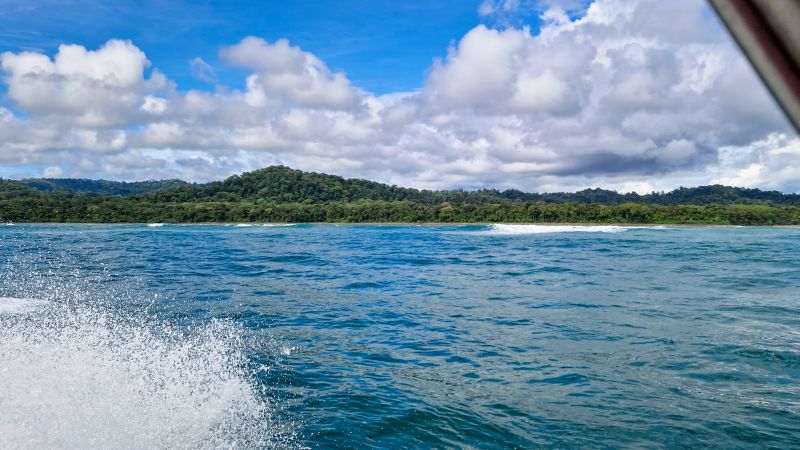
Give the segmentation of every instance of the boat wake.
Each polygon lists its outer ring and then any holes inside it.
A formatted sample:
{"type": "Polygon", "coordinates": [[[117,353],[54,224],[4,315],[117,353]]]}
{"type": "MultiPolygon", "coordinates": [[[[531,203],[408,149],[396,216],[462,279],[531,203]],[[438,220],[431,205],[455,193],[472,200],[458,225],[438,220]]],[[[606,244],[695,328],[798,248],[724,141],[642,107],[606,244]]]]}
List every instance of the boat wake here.
{"type": "Polygon", "coordinates": [[[294,434],[289,424],[280,424],[267,397],[255,384],[243,351],[242,332],[230,323],[214,321],[190,331],[150,319],[115,312],[104,306],[25,298],[2,297],[0,304],[0,448],[279,448],[296,447],[294,434]]]}
{"type": "Polygon", "coordinates": [[[47,304],[45,301],[35,299],[25,298],[0,297],[0,314],[24,314],[32,312],[43,307],[47,304]]]}

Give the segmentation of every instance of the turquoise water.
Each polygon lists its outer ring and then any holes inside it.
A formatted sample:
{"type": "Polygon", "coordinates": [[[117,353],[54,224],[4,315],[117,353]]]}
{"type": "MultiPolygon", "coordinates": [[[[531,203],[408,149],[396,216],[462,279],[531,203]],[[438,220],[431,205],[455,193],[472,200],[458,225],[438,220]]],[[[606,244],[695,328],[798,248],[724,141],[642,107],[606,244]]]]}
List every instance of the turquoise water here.
{"type": "Polygon", "coordinates": [[[789,447],[800,443],[800,229],[711,227],[363,226],[188,226],[14,225],[0,229],[0,447],[134,447],[489,448],[568,448],[789,447]]]}

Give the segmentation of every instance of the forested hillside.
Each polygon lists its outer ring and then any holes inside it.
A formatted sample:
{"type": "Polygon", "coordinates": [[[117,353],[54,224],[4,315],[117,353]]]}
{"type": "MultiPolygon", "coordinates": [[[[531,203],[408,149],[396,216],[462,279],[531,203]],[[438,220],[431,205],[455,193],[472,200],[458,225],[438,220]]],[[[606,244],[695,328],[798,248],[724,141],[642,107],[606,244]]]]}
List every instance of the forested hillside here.
{"type": "Polygon", "coordinates": [[[764,224],[800,224],[800,195],[714,185],[641,195],[633,193],[622,194],[602,189],[589,189],[574,193],[527,193],[515,190],[441,191],[420,190],[387,185],[371,181],[300,171],[281,166],[273,166],[207,184],[191,184],[177,180],[134,182],[130,183],[101,180],[33,179],[18,181],[0,180],[0,220],[24,222],[188,222],[275,221],[300,222],[526,222],[655,223],[764,224]]]}
{"type": "Polygon", "coordinates": [[[103,180],[79,179],[61,179],[44,178],[40,179],[26,179],[19,182],[25,185],[43,191],[48,191],[65,190],[77,193],[92,193],[105,196],[131,196],[172,189],[187,185],[189,184],[180,180],[170,180],[126,182],[103,180]]]}
{"type": "Polygon", "coordinates": [[[79,179],[27,179],[18,182],[41,191],[67,190],[77,193],[92,193],[105,196],[134,196],[147,195],[156,200],[181,202],[202,200],[225,201],[239,201],[245,199],[257,199],[278,203],[323,203],[335,201],[350,202],[360,200],[407,201],[429,204],[437,204],[443,202],[476,204],[513,201],[556,203],[579,203],[613,205],[632,203],[667,205],[756,204],[800,206],[800,195],[716,185],[677,189],[673,191],[641,195],[634,193],[621,193],[597,188],[571,193],[526,193],[518,190],[434,191],[398,187],[361,179],[347,179],[338,176],[295,170],[281,166],[272,166],[267,168],[230,177],[223,181],[201,184],[192,184],[179,180],[128,182],[79,179]]]}

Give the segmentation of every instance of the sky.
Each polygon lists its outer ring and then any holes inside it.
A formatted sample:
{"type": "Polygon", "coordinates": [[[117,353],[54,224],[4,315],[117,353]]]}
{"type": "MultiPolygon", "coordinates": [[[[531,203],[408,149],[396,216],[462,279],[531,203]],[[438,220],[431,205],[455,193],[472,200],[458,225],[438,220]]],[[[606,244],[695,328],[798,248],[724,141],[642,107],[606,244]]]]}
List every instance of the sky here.
{"type": "Polygon", "coordinates": [[[569,191],[597,187],[641,193],[714,183],[800,192],[800,141],[777,106],[707,4],[699,0],[452,0],[417,2],[374,1],[142,1],[0,0],[0,178],[71,177],[128,180],[175,178],[205,182],[274,164],[419,188],[514,188],[529,191],[569,191]]]}

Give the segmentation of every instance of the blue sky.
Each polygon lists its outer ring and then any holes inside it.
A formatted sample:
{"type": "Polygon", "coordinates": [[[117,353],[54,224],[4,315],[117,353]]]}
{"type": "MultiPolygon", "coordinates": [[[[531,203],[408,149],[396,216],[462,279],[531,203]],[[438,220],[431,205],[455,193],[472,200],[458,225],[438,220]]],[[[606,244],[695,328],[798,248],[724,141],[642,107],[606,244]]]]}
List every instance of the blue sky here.
{"type": "MultiPolygon", "coordinates": [[[[499,22],[496,16],[481,16],[478,11],[481,1],[459,0],[404,2],[381,0],[299,1],[185,1],[149,0],[133,2],[119,1],[34,1],[0,3],[0,51],[34,50],[53,55],[61,43],[78,43],[90,48],[97,48],[110,39],[130,39],[145,52],[152,63],[186,89],[212,89],[210,84],[193,76],[189,62],[198,56],[212,66],[220,82],[228,86],[241,86],[241,72],[226,67],[218,61],[217,54],[221,47],[235,44],[246,36],[253,35],[272,41],[284,38],[321,58],[333,69],[345,71],[356,86],[378,94],[421,88],[427,70],[435,57],[444,57],[449,44],[480,23],[493,24],[499,22]]],[[[514,24],[525,24],[537,29],[538,19],[535,7],[513,17],[514,24]]]]}
{"type": "Polygon", "coordinates": [[[209,181],[274,164],[419,188],[513,188],[531,191],[561,191],[597,187],[640,192],[714,183],[800,192],[800,140],[704,0],[498,0],[401,2],[354,0],[346,1],[240,2],[52,0],[0,0],[0,177],[75,177],[135,180],[166,178],[209,181]]]}

